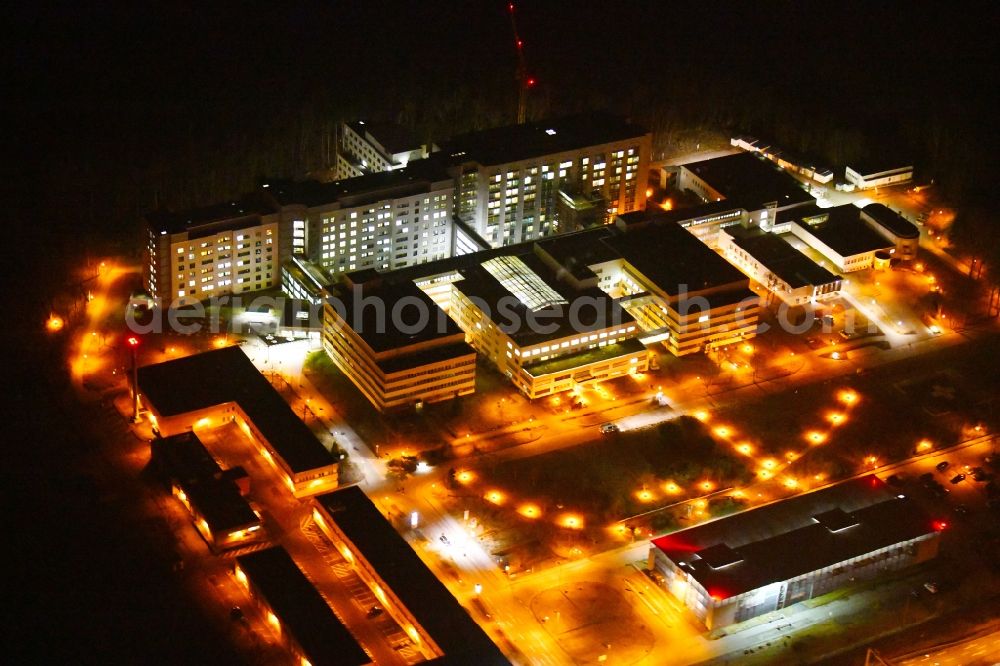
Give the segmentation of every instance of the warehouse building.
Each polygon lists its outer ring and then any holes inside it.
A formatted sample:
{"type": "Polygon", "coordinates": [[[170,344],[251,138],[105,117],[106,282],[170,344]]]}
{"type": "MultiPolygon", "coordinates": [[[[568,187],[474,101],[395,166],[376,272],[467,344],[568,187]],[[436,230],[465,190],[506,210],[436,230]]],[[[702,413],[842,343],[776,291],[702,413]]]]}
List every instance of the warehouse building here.
{"type": "Polygon", "coordinates": [[[375,663],[341,621],[314,586],[299,568],[284,548],[275,547],[238,556],[233,566],[235,578],[247,591],[272,630],[292,655],[296,666],[361,666],[375,663]]]}
{"type": "Polygon", "coordinates": [[[370,589],[384,609],[406,633],[429,663],[445,666],[510,666],[508,660],[456,599],[423,562],[360,488],[355,486],[313,498],[313,518],[320,529],[350,564],[361,579],[370,589]]]}
{"type": "Polygon", "coordinates": [[[939,543],[937,525],[910,499],[898,495],[873,474],[800,495],[651,540],[649,567],[663,575],[667,590],[680,601],[710,630],[734,624],[832,592],[853,582],[865,580],[931,560],[937,555],[939,543]]]}
{"type": "Polygon", "coordinates": [[[169,437],[153,439],[151,443],[151,463],[168,486],[170,491],[185,507],[192,517],[195,527],[213,550],[220,551],[258,541],[266,537],[262,528],[260,516],[244,497],[249,490],[249,480],[245,470],[238,468],[223,470],[193,432],[186,432],[169,437]]]}
{"type": "Polygon", "coordinates": [[[271,465],[297,498],[336,489],[338,481],[338,462],[258,370],[238,346],[231,346],[139,368],[137,372],[139,397],[156,432],[162,437],[235,423],[253,443],[262,457],[271,465]]]}
{"type": "Polygon", "coordinates": [[[913,166],[894,166],[888,163],[874,163],[872,164],[857,164],[853,167],[849,165],[845,169],[845,177],[848,182],[854,184],[859,190],[870,189],[911,181],[913,177],[913,166]]]}

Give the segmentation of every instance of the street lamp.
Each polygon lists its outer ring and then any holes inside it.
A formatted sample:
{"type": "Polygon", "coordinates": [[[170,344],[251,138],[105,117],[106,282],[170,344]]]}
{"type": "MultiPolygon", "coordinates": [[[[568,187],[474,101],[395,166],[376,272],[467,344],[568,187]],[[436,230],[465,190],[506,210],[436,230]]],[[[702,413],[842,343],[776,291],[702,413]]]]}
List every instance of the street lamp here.
{"type": "Polygon", "coordinates": [[[139,419],[139,402],[138,393],[137,370],[137,361],[136,357],[137,349],[140,343],[139,337],[133,336],[129,336],[126,341],[130,349],[132,374],[132,398],[133,408],[132,423],[138,423],[139,419]]]}

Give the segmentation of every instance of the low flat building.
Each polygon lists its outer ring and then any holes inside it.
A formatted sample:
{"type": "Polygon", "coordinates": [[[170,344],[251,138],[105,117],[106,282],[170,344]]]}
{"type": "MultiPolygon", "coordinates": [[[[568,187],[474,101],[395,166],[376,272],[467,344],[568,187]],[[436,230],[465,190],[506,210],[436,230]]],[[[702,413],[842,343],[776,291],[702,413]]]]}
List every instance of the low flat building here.
{"type": "Polygon", "coordinates": [[[808,204],[814,204],[815,200],[796,179],[752,153],[744,152],[686,164],[679,166],[677,185],[679,189],[691,191],[706,202],[727,201],[732,208],[741,208],[747,210],[747,224],[769,231],[778,212],[808,204]]]}
{"type": "Polygon", "coordinates": [[[880,203],[873,203],[862,207],[860,215],[862,220],[866,222],[877,232],[895,244],[895,257],[904,260],[910,260],[915,259],[919,245],[920,231],[916,226],[907,220],[899,213],[880,203]]]}
{"type": "Polygon", "coordinates": [[[773,144],[748,135],[740,135],[730,138],[731,145],[746,151],[759,154],[785,169],[799,174],[823,184],[832,182],[834,174],[832,169],[819,165],[817,161],[781,149],[773,144]]]}
{"type": "Polygon", "coordinates": [[[756,282],[788,304],[795,306],[828,299],[837,296],[842,285],[842,278],[817,264],[776,234],[763,232],[741,233],[739,228],[731,228],[728,233],[724,230],[720,235],[720,248],[726,258],[756,282]]]}
{"type": "Polygon", "coordinates": [[[803,208],[799,214],[790,220],[790,232],[831,261],[840,273],[844,273],[873,268],[876,252],[895,252],[895,244],[873,229],[861,219],[859,209],[851,204],[824,209],[816,207],[803,208]]]}
{"type": "Polygon", "coordinates": [[[279,283],[282,252],[279,242],[280,222],[277,206],[265,196],[249,195],[239,200],[179,212],[159,211],[148,213],[144,220],[146,239],[143,268],[145,287],[154,300],[163,307],[179,307],[215,297],[271,288],[279,283]]]}
{"type": "Polygon", "coordinates": [[[651,206],[644,210],[616,216],[615,223],[626,228],[635,225],[662,224],[674,223],[686,230],[710,247],[717,248],[719,241],[719,232],[723,229],[736,225],[747,226],[749,222],[749,215],[747,210],[738,206],[734,207],[733,203],[726,199],[719,201],[713,201],[695,206],[665,210],[657,206],[651,206]]]}
{"type": "Polygon", "coordinates": [[[871,164],[858,164],[845,167],[845,179],[859,189],[864,190],[907,182],[913,179],[913,166],[898,166],[887,163],[873,163],[871,164]]]}
{"type": "Polygon", "coordinates": [[[393,284],[386,282],[374,270],[356,272],[346,276],[326,300],[324,308],[323,346],[335,364],[380,412],[449,399],[474,392],[476,353],[466,342],[463,333],[436,304],[410,281],[393,284]]]}
{"type": "Polygon", "coordinates": [[[235,423],[254,444],[262,457],[271,465],[297,498],[336,489],[338,481],[338,461],[302,421],[237,345],[138,368],[138,388],[142,405],[146,408],[154,429],[160,436],[167,437],[189,431],[235,423]]]}
{"type": "Polygon", "coordinates": [[[667,590],[689,609],[694,616],[710,630],[737,623],[823,595],[860,580],[865,580],[931,560],[937,555],[940,535],[931,519],[910,499],[899,496],[873,474],[803,494],[651,540],[649,567],[663,575],[667,590]]]}
{"type": "Polygon", "coordinates": [[[314,498],[313,516],[318,526],[374,594],[384,609],[406,633],[414,644],[430,663],[446,666],[509,666],[510,662],[434,574],[427,567],[360,488],[355,486],[314,498]]]}
{"type": "Polygon", "coordinates": [[[361,666],[375,663],[344,625],[314,586],[305,576],[284,548],[275,547],[236,557],[233,569],[237,581],[247,590],[271,629],[293,656],[296,666],[361,666]]]}
{"type": "Polygon", "coordinates": [[[192,431],[164,438],[155,438],[151,443],[151,461],[172,492],[191,514],[195,527],[213,550],[220,551],[258,541],[266,537],[262,527],[260,516],[249,503],[236,479],[246,480],[246,472],[241,469],[223,470],[192,431]]]}

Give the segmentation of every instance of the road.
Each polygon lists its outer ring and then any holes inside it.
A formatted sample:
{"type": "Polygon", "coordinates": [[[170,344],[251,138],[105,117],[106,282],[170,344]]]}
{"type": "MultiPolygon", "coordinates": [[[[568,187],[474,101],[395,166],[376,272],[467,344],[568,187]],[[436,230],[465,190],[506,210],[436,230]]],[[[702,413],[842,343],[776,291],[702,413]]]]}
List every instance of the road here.
{"type": "Polygon", "coordinates": [[[891,661],[897,666],[994,666],[1000,662],[1000,629],[996,629],[984,636],[978,636],[958,641],[949,645],[936,648],[925,648],[919,656],[914,656],[902,659],[896,658],[891,661]]]}

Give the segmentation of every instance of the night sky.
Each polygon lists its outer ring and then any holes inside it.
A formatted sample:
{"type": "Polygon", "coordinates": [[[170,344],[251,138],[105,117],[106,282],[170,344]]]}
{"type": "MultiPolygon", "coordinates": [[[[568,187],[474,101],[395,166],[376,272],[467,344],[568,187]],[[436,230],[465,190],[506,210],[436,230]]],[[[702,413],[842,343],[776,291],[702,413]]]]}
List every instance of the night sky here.
{"type": "MultiPolygon", "coordinates": [[[[2,171],[9,290],[16,292],[3,342],[10,354],[2,412],[5,434],[4,502],[24,536],[13,540],[14,576],[30,585],[6,607],[21,617],[3,628],[19,632],[22,649],[40,646],[87,661],[103,647],[137,643],[145,662],[185,660],[197,622],[172,616],[184,600],[151,605],[148,595],[167,594],[157,582],[142,590],[142,546],[117,538],[112,522],[95,524],[88,541],[115,540],[113,558],[97,563],[93,546],[67,558],[52,555],[61,542],[50,532],[68,516],[85,521],[85,511],[62,512],[76,497],[50,484],[73,475],[65,449],[78,445],[70,413],[53,398],[59,391],[45,370],[59,354],[37,338],[49,301],[66,283],[66,270],[103,251],[135,253],[139,215],[157,204],[176,206],[238,195],[243,184],[263,176],[300,177],[315,158],[314,133],[289,139],[298,133],[355,116],[399,120],[430,137],[513,119],[516,102],[514,47],[505,2],[303,2],[276,5],[246,2],[27,3],[5,12],[0,52],[6,71],[2,171]],[[102,581],[118,573],[124,580],[103,604],[102,581]],[[123,632],[111,631],[124,603],[132,617],[123,632]],[[169,641],[150,628],[162,625],[177,633],[169,641]],[[281,173],[252,173],[256,169],[271,165],[281,173]]],[[[868,154],[904,153],[969,201],[981,196],[995,180],[996,15],[938,3],[698,2],[600,3],[524,1],[517,11],[530,71],[540,81],[531,101],[531,114],[562,113],[593,107],[619,111],[637,120],[757,132],[822,150],[829,135],[843,136],[868,154]]]]}

